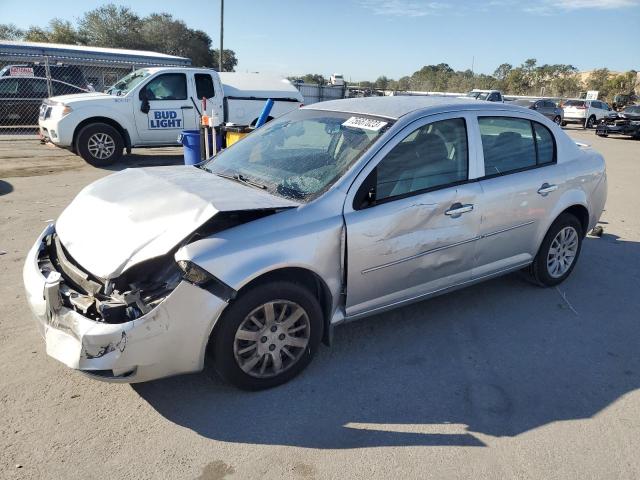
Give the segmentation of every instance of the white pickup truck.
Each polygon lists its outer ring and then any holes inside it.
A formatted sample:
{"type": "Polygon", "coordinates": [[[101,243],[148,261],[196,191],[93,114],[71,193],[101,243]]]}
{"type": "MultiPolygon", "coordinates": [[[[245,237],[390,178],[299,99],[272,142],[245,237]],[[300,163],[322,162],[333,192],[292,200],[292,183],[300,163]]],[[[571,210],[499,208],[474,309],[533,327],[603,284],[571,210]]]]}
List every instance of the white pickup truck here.
{"type": "Polygon", "coordinates": [[[207,115],[213,113],[223,122],[248,125],[256,121],[268,98],[275,100],[269,117],[274,118],[303,105],[303,96],[288,80],[259,74],[220,73],[204,68],[160,67],[136,70],[118,81],[104,93],[86,93],[53,97],[45,100],[40,108],[39,125],[41,138],[58,146],[72,150],[93,165],[106,165],[120,160],[124,149],[130,154],[131,148],[176,145],[180,131],[199,128],[198,121],[203,97],[207,99],[207,115]]]}

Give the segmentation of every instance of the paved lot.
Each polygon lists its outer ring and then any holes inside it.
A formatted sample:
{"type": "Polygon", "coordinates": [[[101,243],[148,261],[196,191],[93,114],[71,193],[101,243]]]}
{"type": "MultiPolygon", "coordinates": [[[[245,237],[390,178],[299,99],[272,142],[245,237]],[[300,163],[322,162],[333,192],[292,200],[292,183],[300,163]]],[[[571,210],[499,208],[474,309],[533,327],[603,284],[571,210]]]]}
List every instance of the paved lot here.
{"type": "MultiPolygon", "coordinates": [[[[573,138],[595,145],[608,159],[609,199],[603,219],[604,237],[586,239],[580,262],[569,280],[556,289],[539,289],[515,274],[337,329],[333,348],[322,347],[312,365],[296,380],[280,388],[258,393],[239,392],[202,373],[132,386],[97,383],[67,369],[48,357],[27,309],[21,282],[21,269],[25,254],[47,219],[55,218],[82,186],[110,172],[93,168],[62,151],[26,141],[0,143],[0,252],[0,330],[0,477],[5,478],[374,478],[440,478],[640,479],[640,223],[640,142],[626,139],[598,139],[590,130],[568,129],[573,138]]],[[[179,150],[158,151],[148,150],[130,160],[136,165],[180,162],[179,150]]]]}

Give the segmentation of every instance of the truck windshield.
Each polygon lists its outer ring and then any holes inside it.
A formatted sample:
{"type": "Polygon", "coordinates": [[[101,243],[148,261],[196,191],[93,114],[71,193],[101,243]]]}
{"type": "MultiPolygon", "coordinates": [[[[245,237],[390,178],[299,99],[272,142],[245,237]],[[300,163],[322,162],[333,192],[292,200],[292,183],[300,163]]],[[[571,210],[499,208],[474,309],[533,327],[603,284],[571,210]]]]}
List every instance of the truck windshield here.
{"type": "Polygon", "coordinates": [[[149,71],[145,69],[141,69],[133,72],[127,75],[118,81],[112,86],[107,89],[105,93],[118,96],[125,95],[132,89],[150,75],[149,71]]]}
{"type": "Polygon", "coordinates": [[[354,163],[392,124],[391,120],[362,115],[355,115],[347,113],[301,109],[292,112],[268,123],[221,153],[202,166],[207,171],[261,188],[277,195],[305,202],[314,199],[331,187],[354,163]]]}

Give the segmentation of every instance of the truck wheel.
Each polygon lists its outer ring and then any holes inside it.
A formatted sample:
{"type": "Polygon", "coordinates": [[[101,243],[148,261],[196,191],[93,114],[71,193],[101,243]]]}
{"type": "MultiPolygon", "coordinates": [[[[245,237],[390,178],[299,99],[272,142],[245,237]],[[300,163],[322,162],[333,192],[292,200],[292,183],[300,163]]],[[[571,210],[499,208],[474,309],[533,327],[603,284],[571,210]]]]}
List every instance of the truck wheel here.
{"type": "Polygon", "coordinates": [[[123,139],[118,131],[110,125],[102,123],[95,123],[86,126],[81,130],[77,137],[76,144],[76,150],[85,161],[90,164],[96,166],[104,166],[112,164],[118,161],[122,156],[124,145],[123,139]]]}

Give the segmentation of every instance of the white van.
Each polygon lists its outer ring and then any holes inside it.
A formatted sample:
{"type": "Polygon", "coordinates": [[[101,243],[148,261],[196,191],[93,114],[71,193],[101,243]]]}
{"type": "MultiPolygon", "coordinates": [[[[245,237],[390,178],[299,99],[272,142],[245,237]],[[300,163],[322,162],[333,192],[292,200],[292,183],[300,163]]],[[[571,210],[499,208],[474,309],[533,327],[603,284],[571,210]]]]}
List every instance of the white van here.
{"type": "Polygon", "coordinates": [[[345,84],[344,78],[342,74],[336,73],[334,73],[334,74],[330,76],[330,80],[329,81],[330,85],[339,86],[344,86],[345,84]]]}
{"type": "Polygon", "coordinates": [[[244,125],[254,124],[268,99],[274,99],[274,104],[269,117],[274,118],[303,105],[303,96],[288,80],[259,74],[219,73],[209,68],[160,67],[136,70],[118,81],[104,93],[97,92],[53,97],[44,101],[40,109],[39,124],[41,137],[57,146],[70,149],[94,165],[105,165],[118,161],[125,149],[129,153],[132,148],[177,145],[180,131],[199,128],[202,98],[207,98],[207,115],[215,114],[221,121],[244,125]]]}

